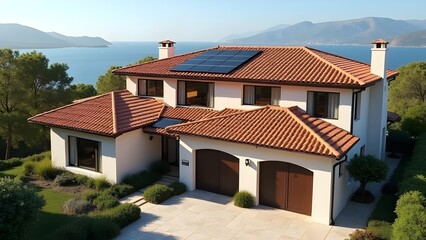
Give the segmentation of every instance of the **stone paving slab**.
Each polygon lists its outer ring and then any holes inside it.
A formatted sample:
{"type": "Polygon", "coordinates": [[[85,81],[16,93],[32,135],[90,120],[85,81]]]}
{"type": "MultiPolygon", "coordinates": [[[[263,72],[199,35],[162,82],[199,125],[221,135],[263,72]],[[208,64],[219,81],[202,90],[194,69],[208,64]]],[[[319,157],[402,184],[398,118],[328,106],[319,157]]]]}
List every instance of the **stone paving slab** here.
{"type": "MultiPolygon", "coordinates": [[[[142,213],[140,219],[123,229],[117,239],[122,240],[153,239],[185,239],[189,240],[218,239],[240,239],[245,240],[256,239],[279,240],[305,239],[314,240],[318,239],[339,240],[347,238],[349,233],[353,232],[356,228],[364,227],[371,212],[380,196],[380,184],[375,183],[366,186],[376,197],[376,202],[369,204],[362,204],[349,202],[336,219],[336,226],[330,226],[312,222],[308,216],[260,205],[250,209],[239,208],[233,205],[232,198],[217,194],[199,190],[189,191],[179,196],[175,196],[159,205],[148,203],[140,206],[142,213]]],[[[392,171],[396,167],[398,160],[391,160],[387,161],[392,171]]]]}

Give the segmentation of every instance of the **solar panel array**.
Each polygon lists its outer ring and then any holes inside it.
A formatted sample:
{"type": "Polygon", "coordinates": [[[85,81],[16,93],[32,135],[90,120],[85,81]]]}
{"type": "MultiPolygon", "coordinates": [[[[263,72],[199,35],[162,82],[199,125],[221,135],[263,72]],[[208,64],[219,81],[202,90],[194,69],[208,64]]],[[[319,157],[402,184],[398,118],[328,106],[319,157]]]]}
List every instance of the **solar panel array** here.
{"type": "Polygon", "coordinates": [[[179,119],[165,118],[161,118],[160,120],[153,124],[153,127],[158,128],[167,128],[165,127],[169,126],[182,123],[184,121],[179,119]]]}
{"type": "Polygon", "coordinates": [[[178,65],[177,65],[170,69],[171,71],[188,72],[215,73],[222,73],[226,74],[231,72],[243,64],[248,61],[261,52],[262,51],[250,50],[209,50],[205,52],[178,65]]]}

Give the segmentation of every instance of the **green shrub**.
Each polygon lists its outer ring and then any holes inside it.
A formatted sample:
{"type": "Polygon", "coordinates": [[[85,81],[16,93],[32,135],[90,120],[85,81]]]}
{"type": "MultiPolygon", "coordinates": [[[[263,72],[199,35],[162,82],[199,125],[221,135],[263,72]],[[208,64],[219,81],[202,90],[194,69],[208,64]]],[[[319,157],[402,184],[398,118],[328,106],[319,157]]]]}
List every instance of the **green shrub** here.
{"type": "Polygon", "coordinates": [[[22,173],[18,173],[20,174],[16,175],[14,179],[21,181],[25,183],[28,182],[29,178],[28,180],[28,176],[27,176],[22,173]]]}
{"type": "Polygon", "coordinates": [[[92,202],[98,197],[100,193],[96,191],[89,191],[83,194],[83,199],[87,201],[92,202]]]}
{"type": "Polygon", "coordinates": [[[365,197],[366,193],[365,189],[368,182],[379,182],[385,179],[388,169],[388,167],[385,162],[378,159],[371,155],[356,156],[348,163],[347,168],[351,176],[356,180],[360,182],[359,192],[360,196],[365,197]]]}
{"type": "Polygon", "coordinates": [[[375,234],[368,230],[358,229],[355,230],[355,231],[349,234],[349,236],[348,240],[381,240],[381,238],[376,234],[375,234]]]}
{"type": "Polygon", "coordinates": [[[158,174],[161,175],[168,173],[170,171],[170,167],[168,163],[160,160],[161,161],[155,161],[150,164],[149,169],[150,171],[158,174]]]}
{"type": "Polygon", "coordinates": [[[367,229],[373,233],[378,235],[379,238],[384,239],[391,239],[392,235],[392,224],[386,221],[374,220],[370,221],[368,223],[367,229]]]}
{"type": "Polygon", "coordinates": [[[86,184],[89,179],[90,178],[84,175],[76,174],[74,175],[75,177],[76,182],[80,185],[86,185],[86,184]]]}
{"type": "Polygon", "coordinates": [[[96,218],[100,218],[109,220],[115,223],[121,227],[122,228],[139,219],[141,211],[139,207],[133,204],[128,203],[124,203],[114,208],[106,210],[107,211],[97,212],[91,213],[90,216],[96,218]]]}
{"type": "Polygon", "coordinates": [[[143,195],[145,200],[151,203],[158,204],[159,204],[168,199],[172,196],[172,191],[168,186],[160,184],[156,184],[149,187],[145,190],[143,195]]]}
{"type": "Polygon", "coordinates": [[[252,194],[246,191],[240,191],[236,193],[233,198],[234,204],[236,206],[244,208],[250,208],[253,206],[254,202],[254,198],[252,194]]]}
{"type": "Polygon", "coordinates": [[[18,158],[10,158],[12,159],[4,160],[0,160],[0,171],[4,170],[8,170],[8,169],[22,165],[23,161],[22,159],[18,158]]]}
{"type": "Polygon", "coordinates": [[[38,153],[40,154],[35,154],[31,156],[26,157],[25,159],[24,157],[24,161],[28,161],[39,162],[45,159],[51,160],[51,152],[49,151],[45,151],[47,152],[38,153]]]}
{"type": "Polygon", "coordinates": [[[64,213],[72,215],[79,215],[86,214],[93,210],[94,210],[94,206],[88,201],[82,199],[76,198],[71,198],[65,202],[62,209],[64,213]]]}
{"type": "Polygon", "coordinates": [[[110,195],[111,195],[118,198],[122,198],[134,192],[134,188],[132,186],[125,184],[115,184],[108,188],[103,191],[110,195]]]}
{"type": "Polygon", "coordinates": [[[20,181],[8,178],[0,178],[0,239],[20,239],[24,238],[25,231],[30,223],[34,222],[38,218],[39,210],[45,205],[44,199],[35,192],[35,190],[26,186],[20,181]]]}
{"type": "Polygon", "coordinates": [[[30,175],[34,174],[36,162],[30,161],[25,161],[23,165],[24,171],[24,175],[30,176],[30,175]]]}
{"type": "Polygon", "coordinates": [[[402,214],[405,210],[405,207],[409,205],[420,205],[424,207],[426,207],[426,198],[420,192],[416,191],[410,191],[400,196],[400,197],[397,202],[395,210],[398,216],[402,214]]]}
{"type": "Polygon", "coordinates": [[[185,192],[186,192],[187,189],[185,184],[180,182],[176,182],[178,181],[171,183],[169,186],[170,190],[171,188],[172,194],[173,195],[179,195],[185,192]]]}
{"type": "Polygon", "coordinates": [[[120,230],[119,226],[113,222],[109,220],[105,219],[96,219],[85,217],[80,217],[75,220],[63,226],[56,231],[54,235],[53,239],[70,240],[85,239],[96,240],[100,240],[113,239],[119,234],[120,230]]]}
{"type": "Polygon", "coordinates": [[[52,180],[56,178],[56,176],[62,173],[62,170],[53,166],[50,159],[46,159],[37,163],[34,170],[35,174],[47,180],[52,180]]]}
{"type": "Polygon", "coordinates": [[[100,178],[95,178],[94,181],[94,188],[97,190],[102,190],[107,188],[111,186],[111,185],[108,180],[104,177],[98,177],[100,178]]]}
{"type": "Polygon", "coordinates": [[[90,188],[95,189],[95,179],[93,178],[88,178],[86,181],[85,186],[86,184],[86,187],[90,188]]]}
{"type": "Polygon", "coordinates": [[[60,186],[65,186],[78,185],[76,178],[77,177],[73,174],[68,172],[65,172],[61,174],[56,176],[55,180],[54,178],[54,183],[60,186]]]}
{"type": "Polygon", "coordinates": [[[409,204],[398,209],[398,216],[393,225],[392,235],[392,239],[397,240],[422,240],[426,239],[426,208],[419,204],[409,204]]]}
{"type": "Polygon", "coordinates": [[[140,172],[135,174],[129,175],[124,178],[123,183],[130,185],[134,187],[134,191],[144,188],[152,184],[161,179],[161,175],[157,173],[148,171],[142,171],[140,172]]]}
{"type": "Polygon", "coordinates": [[[98,208],[96,209],[102,210],[112,208],[118,205],[119,203],[118,199],[115,197],[107,193],[103,192],[102,192],[93,200],[93,204],[98,208]]]}

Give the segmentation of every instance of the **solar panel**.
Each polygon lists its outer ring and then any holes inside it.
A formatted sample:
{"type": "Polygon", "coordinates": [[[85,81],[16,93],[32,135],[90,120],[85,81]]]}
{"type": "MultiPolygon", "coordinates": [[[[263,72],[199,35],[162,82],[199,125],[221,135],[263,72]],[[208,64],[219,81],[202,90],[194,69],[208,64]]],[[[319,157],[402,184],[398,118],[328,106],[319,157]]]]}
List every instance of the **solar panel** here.
{"type": "Polygon", "coordinates": [[[194,72],[211,73],[230,73],[243,64],[248,61],[261,52],[256,50],[209,50],[205,52],[178,65],[177,65],[170,69],[172,71],[194,72]]]}
{"type": "Polygon", "coordinates": [[[165,127],[169,126],[182,123],[184,121],[179,119],[165,118],[161,118],[161,119],[153,124],[153,127],[158,128],[167,128],[165,127]]]}

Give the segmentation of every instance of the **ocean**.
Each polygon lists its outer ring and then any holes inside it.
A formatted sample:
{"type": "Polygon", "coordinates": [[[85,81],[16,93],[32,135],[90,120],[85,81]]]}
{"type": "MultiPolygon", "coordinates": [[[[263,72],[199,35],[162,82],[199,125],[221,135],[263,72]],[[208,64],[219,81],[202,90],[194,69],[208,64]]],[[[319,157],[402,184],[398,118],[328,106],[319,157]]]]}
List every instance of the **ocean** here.
{"type": "MultiPolygon", "coordinates": [[[[125,66],[133,63],[146,56],[151,56],[158,57],[158,42],[113,42],[113,45],[103,48],[65,48],[43,49],[24,49],[18,50],[22,53],[35,50],[44,53],[51,63],[65,63],[69,66],[68,75],[74,78],[73,84],[83,83],[96,85],[98,77],[106,73],[110,66],[125,66]]],[[[426,61],[426,48],[396,47],[390,46],[388,50],[387,63],[388,68],[395,69],[410,62],[419,61],[426,61]]],[[[317,46],[308,46],[321,50],[370,64],[370,57],[371,46],[350,46],[321,45],[317,46]]],[[[175,54],[181,54],[213,47],[220,45],[219,43],[209,42],[178,42],[175,46],[175,54]]]]}

